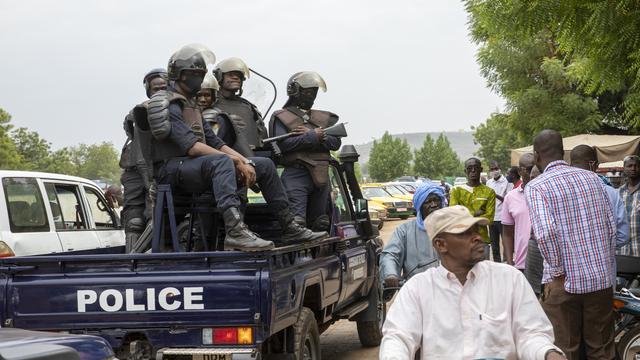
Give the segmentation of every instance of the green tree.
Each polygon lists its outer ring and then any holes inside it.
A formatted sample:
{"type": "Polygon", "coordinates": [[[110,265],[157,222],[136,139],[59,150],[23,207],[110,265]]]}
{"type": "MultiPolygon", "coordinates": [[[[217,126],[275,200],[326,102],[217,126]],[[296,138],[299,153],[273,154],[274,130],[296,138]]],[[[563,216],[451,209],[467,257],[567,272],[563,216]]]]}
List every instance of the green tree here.
{"type": "Polygon", "coordinates": [[[16,148],[15,144],[11,138],[10,133],[13,127],[11,124],[11,115],[1,108],[0,109],[0,169],[20,169],[22,163],[22,159],[16,148]]]}
{"type": "Polygon", "coordinates": [[[412,156],[410,147],[406,141],[398,138],[394,138],[386,131],[379,142],[374,140],[368,163],[368,169],[370,177],[377,181],[388,181],[400,176],[405,175],[410,171],[412,156]]]}
{"type": "Polygon", "coordinates": [[[420,149],[414,151],[414,172],[418,175],[435,179],[441,178],[445,176],[455,176],[460,174],[462,170],[462,166],[460,160],[455,152],[451,147],[450,142],[442,132],[435,142],[429,134],[425,138],[423,145],[420,149]]]}
{"type": "Polygon", "coordinates": [[[506,99],[506,112],[492,114],[486,123],[475,128],[475,140],[480,146],[479,155],[486,159],[496,159],[504,166],[509,163],[509,149],[532,143],[536,133],[545,128],[556,129],[566,136],[587,132],[603,132],[605,127],[620,124],[615,97],[595,96],[580,85],[580,62],[568,55],[558,43],[557,27],[550,23],[526,34],[507,18],[524,7],[523,2],[514,0],[496,1],[464,0],[469,14],[471,36],[479,46],[477,58],[482,74],[487,80],[490,88],[506,99]]]}
{"type": "Polygon", "coordinates": [[[531,38],[541,33],[550,34],[554,41],[549,45],[557,50],[558,59],[573,66],[572,71],[578,81],[581,90],[597,98],[606,122],[625,125],[636,131],[640,126],[640,36],[640,3],[636,0],[596,1],[570,0],[540,0],[522,1],[516,0],[494,1],[471,0],[466,2],[468,10],[472,13],[485,13],[487,18],[492,18],[492,27],[521,39],[531,38]]]}
{"type": "Polygon", "coordinates": [[[416,175],[420,176],[429,177],[434,175],[436,171],[434,166],[435,148],[435,144],[432,137],[428,134],[427,134],[420,149],[414,150],[414,171],[416,175]]]}
{"type": "Polygon", "coordinates": [[[81,144],[68,150],[69,152],[68,156],[75,170],[74,173],[79,176],[89,179],[103,179],[113,183],[118,183],[121,171],[119,165],[119,155],[117,151],[110,142],[102,142],[104,143],[91,145],[81,144]]]}
{"type": "Polygon", "coordinates": [[[18,128],[12,132],[11,136],[17,150],[23,160],[22,170],[39,171],[46,171],[45,167],[47,166],[50,153],[50,145],[46,140],[41,138],[38,133],[34,131],[30,131],[26,128],[18,128]]]}

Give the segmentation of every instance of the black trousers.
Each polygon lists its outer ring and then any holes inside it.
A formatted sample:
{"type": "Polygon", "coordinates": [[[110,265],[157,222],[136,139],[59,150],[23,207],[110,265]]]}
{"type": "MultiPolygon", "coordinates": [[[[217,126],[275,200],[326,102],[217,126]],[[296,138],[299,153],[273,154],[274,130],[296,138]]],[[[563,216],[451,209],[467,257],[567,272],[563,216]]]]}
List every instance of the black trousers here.
{"type": "Polygon", "coordinates": [[[303,167],[286,167],[283,172],[281,178],[283,184],[287,192],[293,214],[306,220],[309,225],[313,224],[316,219],[322,215],[328,215],[329,192],[330,188],[328,183],[324,188],[316,188],[307,169],[303,167]]]}
{"type": "MultiPolygon", "coordinates": [[[[170,159],[156,167],[156,178],[159,184],[169,184],[181,191],[198,193],[199,192],[212,191],[216,200],[218,208],[223,211],[231,207],[240,207],[240,193],[247,189],[238,185],[234,163],[226,154],[212,154],[198,157],[183,157],[170,159]]],[[[282,184],[277,175],[275,166],[269,158],[251,158],[255,162],[256,179],[266,201],[275,212],[288,207],[287,197],[282,184]]]]}
{"type": "Polygon", "coordinates": [[[489,235],[491,240],[491,246],[493,258],[493,262],[502,262],[501,255],[500,246],[500,242],[502,227],[501,221],[494,221],[490,227],[489,231],[489,235]]]}
{"type": "Polygon", "coordinates": [[[123,198],[122,222],[125,228],[125,231],[129,231],[129,220],[136,218],[140,218],[145,222],[150,219],[150,210],[151,212],[148,196],[148,190],[145,185],[143,178],[139,171],[135,168],[124,169],[120,179],[124,189],[123,198]]]}

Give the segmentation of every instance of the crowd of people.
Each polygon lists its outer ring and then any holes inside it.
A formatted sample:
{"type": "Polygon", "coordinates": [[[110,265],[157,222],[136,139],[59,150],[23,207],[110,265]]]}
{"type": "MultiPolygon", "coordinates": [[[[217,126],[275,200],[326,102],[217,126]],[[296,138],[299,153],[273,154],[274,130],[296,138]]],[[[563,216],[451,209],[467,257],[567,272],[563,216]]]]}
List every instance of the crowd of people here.
{"type": "MultiPolygon", "coordinates": [[[[400,281],[406,280],[390,309],[383,330],[384,335],[380,353],[380,359],[438,358],[501,359],[613,359],[615,355],[613,297],[616,281],[616,254],[639,256],[640,242],[638,235],[640,160],[635,154],[624,158],[625,184],[618,189],[613,188],[607,178],[596,173],[599,164],[596,149],[587,145],[576,146],[570,153],[570,162],[566,162],[561,134],[553,130],[543,130],[534,138],[533,153],[521,155],[517,169],[509,168],[508,179],[503,176],[497,163],[489,163],[489,179],[485,186],[481,181],[482,161],[472,157],[465,162],[466,185],[453,187],[448,208],[440,201],[436,210],[428,206],[426,195],[414,197],[417,219],[398,228],[383,251],[380,262],[381,277],[385,287],[397,287],[400,281]]],[[[415,194],[443,194],[439,187],[425,183],[415,194]]]]}

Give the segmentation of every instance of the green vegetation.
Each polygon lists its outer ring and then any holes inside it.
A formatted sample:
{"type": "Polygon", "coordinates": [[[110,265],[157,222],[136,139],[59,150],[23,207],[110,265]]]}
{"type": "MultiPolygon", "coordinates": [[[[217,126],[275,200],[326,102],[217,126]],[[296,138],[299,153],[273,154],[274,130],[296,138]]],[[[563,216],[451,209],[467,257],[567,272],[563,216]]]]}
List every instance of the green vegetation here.
{"type": "Polygon", "coordinates": [[[367,167],[370,177],[375,181],[389,181],[395,178],[409,173],[411,165],[412,156],[410,147],[406,141],[394,138],[386,131],[380,141],[374,141],[367,167]]]}
{"type": "Polygon", "coordinates": [[[90,179],[102,179],[112,183],[118,183],[121,171],[118,164],[119,154],[112,144],[107,142],[90,145],[83,144],[54,151],[51,148],[51,144],[44,139],[35,131],[30,131],[26,128],[13,129],[11,123],[11,116],[5,111],[0,108],[0,168],[10,170],[23,170],[48,172],[79,176],[90,179]]]}
{"type": "Polygon", "coordinates": [[[435,142],[429,134],[425,137],[423,145],[420,149],[414,151],[414,171],[415,175],[427,177],[433,179],[439,179],[445,176],[459,175],[462,171],[463,167],[460,160],[455,152],[452,148],[447,138],[441,133],[435,142]]]}
{"type": "Polygon", "coordinates": [[[611,2],[572,0],[491,1],[485,0],[464,0],[468,12],[471,36],[479,46],[477,58],[483,76],[487,79],[489,87],[506,99],[506,112],[494,114],[483,124],[475,128],[475,139],[481,147],[479,155],[486,159],[495,159],[505,166],[508,162],[508,149],[532,143],[533,136],[543,128],[553,128],[568,136],[580,133],[637,133],[640,127],[640,2],[628,0],[611,2]]]}

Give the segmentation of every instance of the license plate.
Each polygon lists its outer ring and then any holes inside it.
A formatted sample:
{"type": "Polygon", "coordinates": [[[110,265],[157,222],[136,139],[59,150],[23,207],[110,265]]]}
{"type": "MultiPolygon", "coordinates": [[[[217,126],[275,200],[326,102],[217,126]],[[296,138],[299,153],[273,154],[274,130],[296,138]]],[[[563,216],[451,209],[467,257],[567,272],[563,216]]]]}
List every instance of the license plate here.
{"type": "Polygon", "coordinates": [[[192,355],[192,359],[195,360],[232,360],[232,354],[195,354],[197,355],[192,355]]]}
{"type": "Polygon", "coordinates": [[[397,211],[400,212],[406,212],[407,210],[407,208],[397,208],[397,211]]]}

